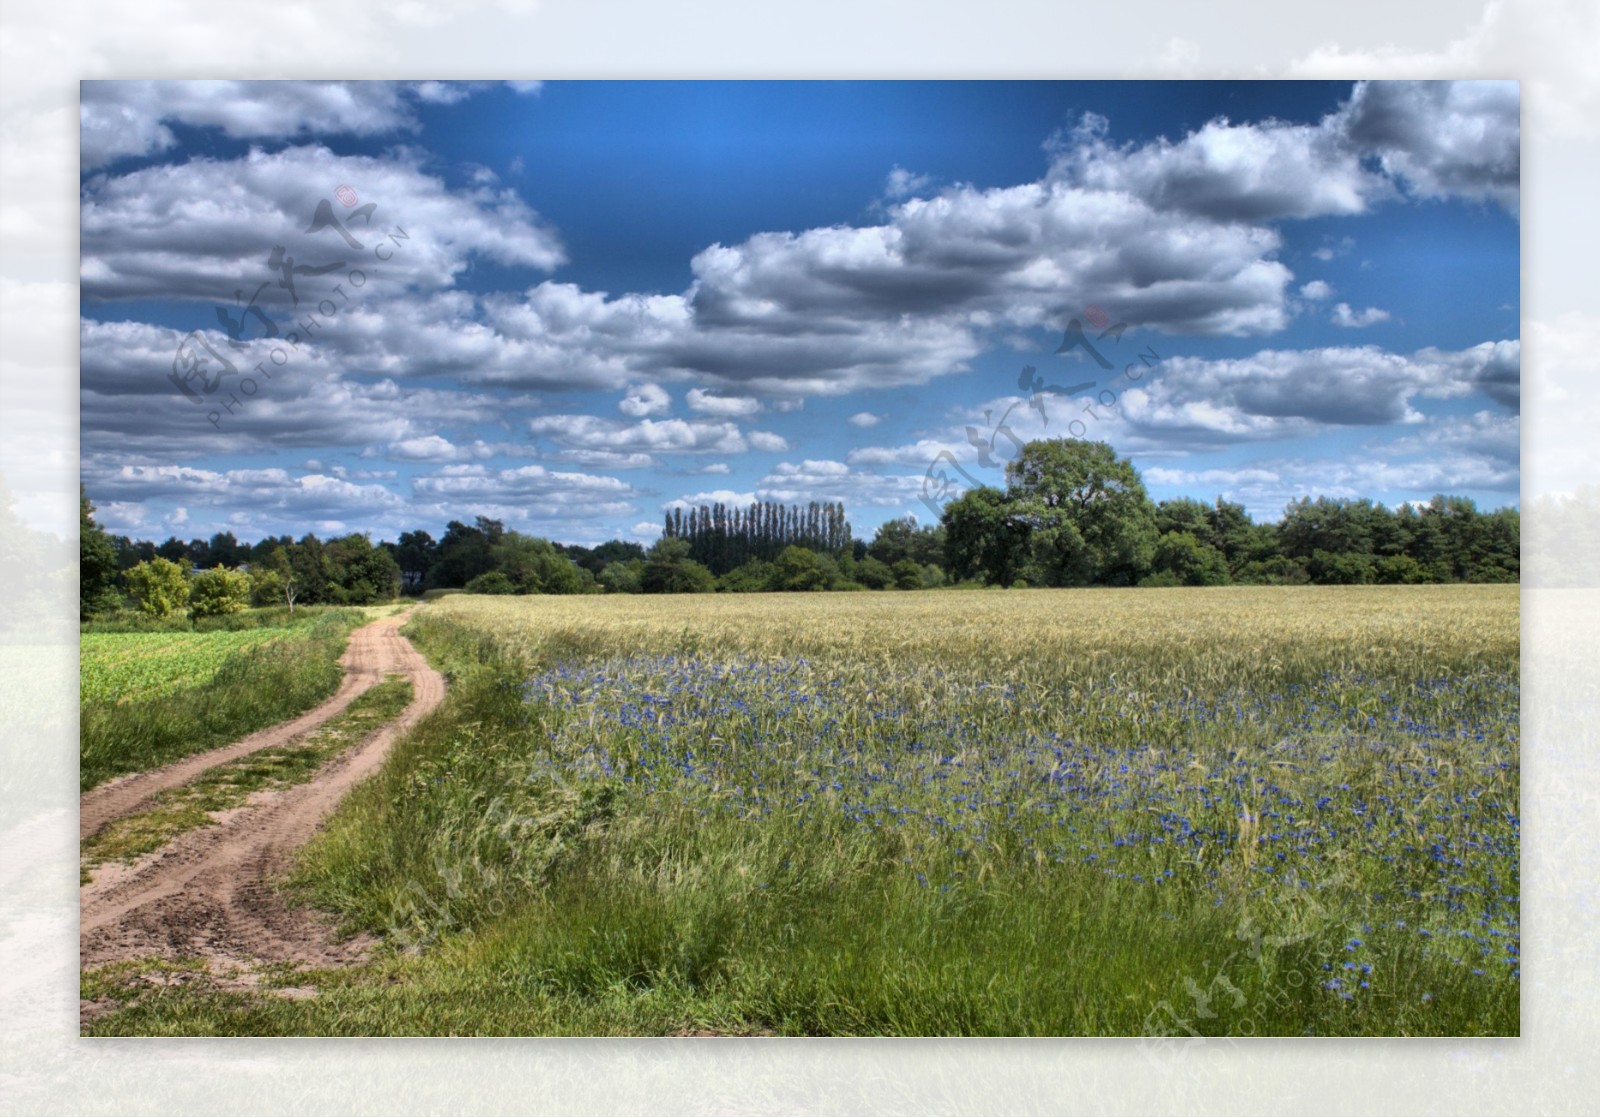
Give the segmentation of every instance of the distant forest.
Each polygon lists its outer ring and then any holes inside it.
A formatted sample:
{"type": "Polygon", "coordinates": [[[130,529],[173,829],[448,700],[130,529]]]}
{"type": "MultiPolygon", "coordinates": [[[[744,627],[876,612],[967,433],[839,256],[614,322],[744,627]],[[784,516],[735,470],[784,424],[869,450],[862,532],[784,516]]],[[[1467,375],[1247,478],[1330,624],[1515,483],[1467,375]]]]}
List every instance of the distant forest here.
{"type": "Polygon", "coordinates": [[[1520,513],[1513,507],[1484,512],[1466,497],[1441,495],[1394,509],[1365,498],[1302,497],[1288,504],[1279,523],[1255,523],[1239,503],[1182,498],[1153,502],[1133,465],[1104,443],[1066,439],[1029,442],[1007,466],[1005,488],[972,488],[944,506],[939,523],[919,524],[914,517],[887,521],[867,540],[855,538],[842,503],[711,505],[668,510],[660,539],[650,548],[617,539],[592,547],[559,543],[507,529],[501,520],[450,521],[439,540],[420,528],[374,544],[367,535],[270,537],[248,544],[223,531],[207,539],[151,541],[107,534],[95,521],[88,493],[81,495],[80,612],[84,618],[130,610],[159,615],[228,613],[253,604],[363,604],[439,588],[503,594],[925,589],[949,586],[1213,586],[1233,584],[1516,582],[1520,573],[1520,513]]]}

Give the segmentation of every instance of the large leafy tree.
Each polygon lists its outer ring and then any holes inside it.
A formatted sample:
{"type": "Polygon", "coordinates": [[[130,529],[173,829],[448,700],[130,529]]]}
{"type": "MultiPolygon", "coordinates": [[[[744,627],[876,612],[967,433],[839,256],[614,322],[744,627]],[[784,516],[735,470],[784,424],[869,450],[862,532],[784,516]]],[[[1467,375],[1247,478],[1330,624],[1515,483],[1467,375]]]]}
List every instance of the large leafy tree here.
{"type": "Polygon", "coordinates": [[[1031,581],[1054,585],[1132,585],[1150,569],[1158,536],[1155,509],[1132,462],[1118,456],[1108,443],[1075,439],[1030,441],[1007,465],[1008,499],[1015,515],[1029,527],[1029,563],[1023,574],[1031,581]]]}

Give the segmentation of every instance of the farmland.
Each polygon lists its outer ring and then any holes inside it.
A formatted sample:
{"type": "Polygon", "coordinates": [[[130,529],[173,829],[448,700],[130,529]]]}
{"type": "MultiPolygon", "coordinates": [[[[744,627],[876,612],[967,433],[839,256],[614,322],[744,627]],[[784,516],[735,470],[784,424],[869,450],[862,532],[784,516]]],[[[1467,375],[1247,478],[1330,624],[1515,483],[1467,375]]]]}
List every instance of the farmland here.
{"type": "Polygon", "coordinates": [[[161,993],[107,1020],[105,1031],[474,1033],[1123,1034],[1515,1034],[1520,982],[1518,595],[1514,586],[1402,588],[1250,588],[622,598],[446,598],[423,607],[406,631],[453,678],[447,704],[400,743],[383,772],[353,793],[303,857],[292,887],[356,928],[384,933],[391,951],[308,1001],[161,993]]]}
{"type": "Polygon", "coordinates": [[[213,679],[231,653],[284,636],[283,630],[257,629],[253,630],[205,632],[85,633],[80,637],[80,701],[89,703],[126,702],[159,697],[186,687],[201,686],[213,679]]]}
{"type": "Polygon", "coordinates": [[[292,617],[278,610],[253,611],[230,619],[240,628],[197,632],[182,626],[151,631],[85,631],[80,636],[80,784],[86,790],[114,775],[151,768],[229,741],[303,711],[333,692],[342,676],[337,662],[348,632],[367,616],[360,610],[303,609],[292,617]]]}

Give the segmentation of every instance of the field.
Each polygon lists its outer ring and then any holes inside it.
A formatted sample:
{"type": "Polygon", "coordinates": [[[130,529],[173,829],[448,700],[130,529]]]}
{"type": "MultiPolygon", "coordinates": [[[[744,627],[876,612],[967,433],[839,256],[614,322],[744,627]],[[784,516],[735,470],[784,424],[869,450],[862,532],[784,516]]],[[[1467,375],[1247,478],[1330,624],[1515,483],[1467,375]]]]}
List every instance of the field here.
{"type": "Polygon", "coordinates": [[[1413,587],[546,598],[447,597],[423,607],[406,631],[452,677],[448,702],[400,744],[381,774],[354,792],[303,857],[292,888],[359,928],[386,934],[390,952],[357,971],[292,979],[326,983],[313,1001],[164,992],[110,1019],[106,1031],[435,1033],[1126,1034],[1514,1034],[1520,1029],[1518,596],[1516,587],[1413,587]]]}
{"type": "Polygon", "coordinates": [[[84,633],[80,638],[80,701],[93,703],[133,701],[154,698],[187,687],[204,685],[214,677],[232,652],[284,636],[283,630],[257,629],[253,630],[205,632],[84,633]]]}
{"type": "Polygon", "coordinates": [[[246,612],[226,620],[240,628],[198,632],[179,629],[122,632],[86,631],[80,634],[80,786],[86,790],[119,773],[142,771],[232,740],[295,715],[333,693],[342,676],[337,661],[349,631],[368,616],[361,610],[302,609],[292,617],[277,609],[246,612]]]}

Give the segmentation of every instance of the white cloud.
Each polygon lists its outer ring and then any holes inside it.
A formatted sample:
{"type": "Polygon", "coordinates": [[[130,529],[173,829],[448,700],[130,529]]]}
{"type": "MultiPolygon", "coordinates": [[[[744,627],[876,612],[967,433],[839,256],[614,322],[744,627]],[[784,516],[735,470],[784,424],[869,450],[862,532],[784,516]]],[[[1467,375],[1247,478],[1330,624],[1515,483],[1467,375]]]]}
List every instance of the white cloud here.
{"type": "Polygon", "coordinates": [[[1330,321],[1336,325],[1348,328],[1362,328],[1389,320],[1391,316],[1389,312],[1375,307],[1368,307],[1361,311],[1354,311],[1348,303],[1340,302],[1334,308],[1330,321]]]}
{"type": "Polygon", "coordinates": [[[1323,280],[1313,280],[1303,285],[1300,289],[1300,293],[1303,298],[1314,301],[1320,301],[1329,298],[1333,293],[1333,288],[1323,280]]]}
{"type": "Polygon", "coordinates": [[[888,476],[855,470],[847,463],[825,459],[804,461],[800,463],[781,462],[757,484],[757,494],[761,499],[786,503],[823,502],[843,502],[848,508],[864,505],[887,506],[900,505],[914,498],[922,488],[921,476],[888,476]]]}
{"type": "Polygon", "coordinates": [[[715,395],[695,387],[687,392],[686,401],[691,410],[698,413],[728,417],[747,417],[761,412],[763,408],[762,402],[754,397],[725,395],[715,395]]]}
{"type": "Polygon", "coordinates": [[[1408,191],[1421,198],[1455,197],[1491,200],[1515,215],[1520,198],[1520,91],[1517,81],[1358,82],[1342,117],[1347,135],[1364,150],[1377,153],[1386,173],[1403,182],[1408,191]]]}
{"type": "Polygon", "coordinates": [[[748,434],[749,444],[756,450],[766,452],[782,452],[790,449],[790,443],[780,435],[768,432],[753,431],[748,434]]]}
{"type": "Polygon", "coordinates": [[[641,417],[663,413],[670,409],[671,401],[670,394],[657,385],[649,383],[630,386],[625,397],[618,405],[619,411],[631,417],[641,417]]]}
{"type": "Polygon", "coordinates": [[[752,492],[739,492],[723,489],[702,492],[688,495],[666,502],[662,505],[663,509],[681,508],[686,509],[703,505],[713,505],[719,503],[730,506],[748,506],[756,501],[756,494],[752,492]]]}
{"type": "Polygon", "coordinates": [[[932,176],[914,173],[896,165],[890,172],[886,179],[884,190],[885,197],[892,200],[899,200],[926,190],[932,183],[932,176]]]}
{"type": "Polygon", "coordinates": [[[1214,119],[1176,143],[1163,137],[1142,146],[1112,147],[1105,138],[1109,125],[1105,118],[1089,113],[1071,135],[1052,168],[1055,175],[1096,189],[1128,193],[1162,210],[1185,211],[1223,221],[1258,221],[1278,218],[1360,214],[1392,191],[1384,178],[1362,169],[1360,156],[1337,128],[1272,121],[1234,125],[1224,118],[1214,119]]]}
{"type": "Polygon", "coordinates": [[[858,428],[870,428],[878,425],[883,417],[864,411],[851,415],[846,422],[858,428]]]}
{"type": "Polygon", "coordinates": [[[566,259],[558,239],[513,191],[482,186],[452,190],[422,169],[422,152],[398,152],[382,157],[338,155],[318,144],[220,161],[200,158],[181,165],[152,166],[125,175],[92,179],[84,188],[81,209],[81,289],[88,299],[141,298],[197,299],[228,306],[237,317],[252,294],[268,315],[288,323],[309,313],[326,297],[338,307],[376,302],[375,295],[451,287],[473,257],[551,270],[566,259]],[[340,223],[309,232],[320,206],[340,223]],[[332,272],[314,276],[291,270],[334,265],[332,272]],[[334,197],[338,186],[350,187],[355,196],[334,197]]]}
{"type": "Polygon", "coordinates": [[[81,166],[88,171],[125,156],[140,156],[170,149],[177,141],[168,123],[221,130],[225,135],[239,139],[296,138],[316,133],[366,136],[414,130],[419,126],[410,98],[433,102],[456,93],[458,100],[471,92],[457,85],[431,82],[414,85],[388,81],[240,81],[226,80],[136,81],[85,81],[80,86],[81,166]]]}
{"type": "Polygon", "coordinates": [[[533,434],[548,437],[561,447],[584,451],[664,453],[703,453],[736,454],[745,452],[747,444],[734,423],[705,420],[666,419],[662,420],[643,419],[633,424],[587,415],[551,415],[532,418],[528,425],[533,434]]]}

